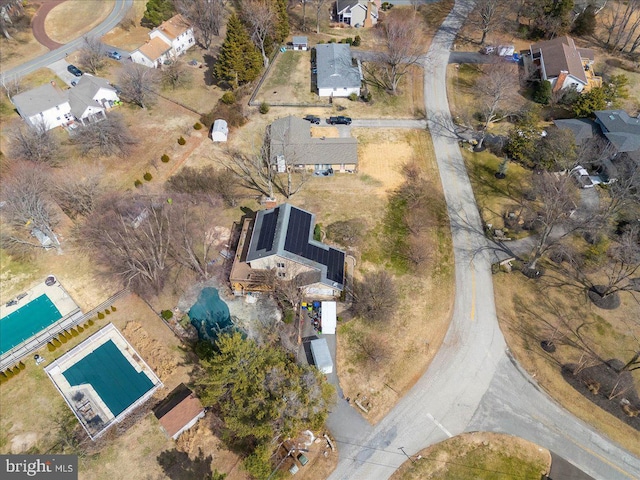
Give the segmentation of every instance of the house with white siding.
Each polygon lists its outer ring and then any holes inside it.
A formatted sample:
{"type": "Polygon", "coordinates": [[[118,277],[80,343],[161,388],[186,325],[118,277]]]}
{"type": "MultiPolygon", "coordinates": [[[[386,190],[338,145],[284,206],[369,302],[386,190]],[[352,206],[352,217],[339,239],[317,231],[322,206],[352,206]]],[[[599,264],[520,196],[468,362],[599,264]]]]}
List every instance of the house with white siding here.
{"type": "Polygon", "coordinates": [[[176,58],[190,48],[195,45],[195,39],[193,30],[181,15],[177,15],[164,22],[154,29],[149,33],[149,40],[143,45],[132,53],[131,58],[134,62],[153,68],[160,66],[165,62],[176,58]]]}
{"type": "Polygon", "coordinates": [[[19,114],[28,125],[35,127],[42,125],[48,130],[70,123],[74,120],[69,101],[68,95],[57,86],[54,81],[41,86],[18,94],[12,97],[11,100],[19,114]]]}
{"type": "Polygon", "coordinates": [[[317,69],[316,80],[319,97],[347,97],[353,93],[359,96],[363,77],[360,62],[355,63],[352,57],[349,44],[340,44],[332,43],[330,44],[322,44],[316,45],[316,61],[317,69]]]}

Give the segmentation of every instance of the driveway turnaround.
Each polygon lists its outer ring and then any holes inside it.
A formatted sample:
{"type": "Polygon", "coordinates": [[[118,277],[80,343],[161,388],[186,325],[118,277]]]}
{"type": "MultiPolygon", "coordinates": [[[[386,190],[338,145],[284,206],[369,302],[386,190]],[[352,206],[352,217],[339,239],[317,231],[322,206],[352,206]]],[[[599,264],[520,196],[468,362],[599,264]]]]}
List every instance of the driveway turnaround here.
{"type": "Polygon", "coordinates": [[[497,322],[491,273],[491,250],[484,236],[481,221],[458,144],[446,94],[446,71],[451,45],[462,22],[473,6],[472,0],[457,0],[453,9],[437,33],[423,62],[425,73],[424,97],[429,129],[432,135],[451,226],[456,268],[456,295],[452,321],[442,346],[426,373],[388,415],[376,426],[363,425],[353,408],[346,412],[342,401],[330,416],[328,423],[338,445],[340,461],[330,479],[386,479],[411,456],[428,446],[467,431],[483,430],[507,433],[527,439],[549,449],[595,478],[610,480],[640,478],[640,460],[625,451],[567,412],[550,399],[510,356],[497,322]]]}

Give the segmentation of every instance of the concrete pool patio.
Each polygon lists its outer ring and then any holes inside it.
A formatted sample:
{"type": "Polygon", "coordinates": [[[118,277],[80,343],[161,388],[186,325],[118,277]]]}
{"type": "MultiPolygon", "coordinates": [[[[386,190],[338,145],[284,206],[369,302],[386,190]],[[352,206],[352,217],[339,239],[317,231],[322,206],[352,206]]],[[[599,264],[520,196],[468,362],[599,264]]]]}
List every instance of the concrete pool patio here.
{"type": "Polygon", "coordinates": [[[78,419],[91,439],[95,440],[113,425],[120,422],[135,409],[147,401],[163,384],[153,371],[114,325],[110,323],[46,367],[45,371],[78,419]]]}

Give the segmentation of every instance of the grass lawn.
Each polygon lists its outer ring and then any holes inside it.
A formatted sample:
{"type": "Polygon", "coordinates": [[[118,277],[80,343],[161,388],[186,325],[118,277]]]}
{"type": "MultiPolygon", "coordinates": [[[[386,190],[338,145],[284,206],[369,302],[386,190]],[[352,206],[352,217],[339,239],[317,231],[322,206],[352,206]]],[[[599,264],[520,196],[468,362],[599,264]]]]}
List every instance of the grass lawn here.
{"type": "Polygon", "coordinates": [[[113,9],[115,4],[115,0],[68,0],[58,5],[50,11],[45,20],[45,30],[48,36],[53,40],[59,43],[64,44],[85,34],[104,20],[113,9]]]}
{"type": "Polygon", "coordinates": [[[128,16],[131,19],[133,24],[124,21],[102,37],[102,41],[107,44],[130,51],[133,51],[145,43],[149,38],[148,36],[150,29],[141,26],[140,23],[146,9],[146,2],[142,1],[134,1],[128,16]]]}
{"type": "Polygon", "coordinates": [[[43,54],[49,51],[46,47],[37,42],[30,27],[30,20],[33,16],[38,6],[37,4],[26,4],[24,9],[26,17],[26,21],[22,21],[20,30],[16,32],[11,32],[12,39],[6,39],[3,34],[0,39],[0,61],[3,71],[11,69],[43,54]]]}
{"type": "Polygon", "coordinates": [[[480,478],[484,480],[523,479],[537,480],[544,474],[549,473],[551,458],[548,451],[520,438],[499,434],[480,432],[460,435],[428,448],[418,454],[423,457],[413,462],[407,461],[391,476],[391,480],[415,480],[428,478],[435,480],[475,480],[480,478]]]}

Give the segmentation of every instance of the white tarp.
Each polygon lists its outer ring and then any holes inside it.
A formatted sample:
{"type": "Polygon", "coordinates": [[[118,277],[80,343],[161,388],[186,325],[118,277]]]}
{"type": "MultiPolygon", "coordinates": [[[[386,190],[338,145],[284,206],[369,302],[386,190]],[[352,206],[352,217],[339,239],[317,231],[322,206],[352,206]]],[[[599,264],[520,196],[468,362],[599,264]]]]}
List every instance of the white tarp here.
{"type": "Polygon", "coordinates": [[[322,301],[321,304],[322,311],[321,316],[322,334],[336,334],[337,316],[337,305],[335,301],[322,301]]]}

